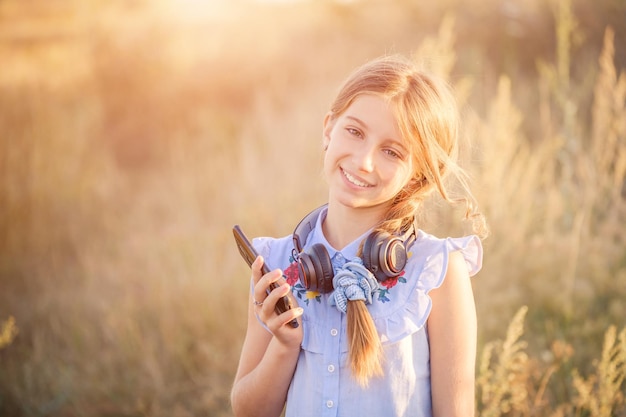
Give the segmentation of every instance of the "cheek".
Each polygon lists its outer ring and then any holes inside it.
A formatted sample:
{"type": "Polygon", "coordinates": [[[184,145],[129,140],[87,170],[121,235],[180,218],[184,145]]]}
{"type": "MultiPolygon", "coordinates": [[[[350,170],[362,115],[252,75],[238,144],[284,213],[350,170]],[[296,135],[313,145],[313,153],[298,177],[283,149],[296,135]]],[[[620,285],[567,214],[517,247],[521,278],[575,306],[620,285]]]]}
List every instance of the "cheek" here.
{"type": "Polygon", "coordinates": [[[331,150],[332,147],[329,147],[329,149],[325,151],[324,155],[323,156],[323,160],[322,171],[325,177],[328,178],[333,168],[336,164],[334,161],[335,161],[333,154],[331,150]]]}
{"type": "Polygon", "coordinates": [[[346,153],[346,147],[341,138],[333,137],[330,141],[326,143],[326,147],[324,153],[324,163],[336,163],[337,160],[342,158],[346,153]]]}

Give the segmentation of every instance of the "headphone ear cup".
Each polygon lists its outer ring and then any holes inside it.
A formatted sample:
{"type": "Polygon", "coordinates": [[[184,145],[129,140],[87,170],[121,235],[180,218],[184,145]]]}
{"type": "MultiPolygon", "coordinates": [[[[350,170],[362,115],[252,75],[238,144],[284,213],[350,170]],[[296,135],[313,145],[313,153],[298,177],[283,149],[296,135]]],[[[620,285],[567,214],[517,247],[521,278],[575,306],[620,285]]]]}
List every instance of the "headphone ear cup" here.
{"type": "Polygon", "coordinates": [[[365,267],[373,273],[377,280],[381,282],[385,280],[399,275],[403,270],[407,261],[407,256],[406,249],[402,240],[398,237],[385,232],[373,232],[366,240],[363,247],[362,256],[365,267]]]}
{"type": "Polygon", "coordinates": [[[367,237],[363,246],[362,253],[362,257],[364,265],[370,272],[372,272],[378,281],[382,281],[386,279],[386,278],[380,269],[379,259],[378,253],[378,249],[380,245],[381,237],[382,232],[373,232],[367,237]]]}
{"type": "Polygon", "coordinates": [[[384,252],[385,254],[384,270],[387,277],[395,277],[401,274],[405,267],[408,259],[407,250],[401,238],[397,237],[393,237],[392,239],[387,241],[386,248],[384,252]]]}
{"type": "Polygon", "coordinates": [[[323,293],[330,293],[333,289],[333,282],[334,273],[331,260],[327,250],[323,244],[315,244],[300,254],[298,261],[300,276],[304,286],[307,290],[323,293]]]}

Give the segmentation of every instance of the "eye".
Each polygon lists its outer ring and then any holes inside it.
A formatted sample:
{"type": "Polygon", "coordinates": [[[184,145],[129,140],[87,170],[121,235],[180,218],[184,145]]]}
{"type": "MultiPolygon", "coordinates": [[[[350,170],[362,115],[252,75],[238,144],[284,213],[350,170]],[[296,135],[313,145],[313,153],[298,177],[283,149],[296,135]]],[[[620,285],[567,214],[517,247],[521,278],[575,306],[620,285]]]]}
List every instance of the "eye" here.
{"type": "Polygon", "coordinates": [[[391,157],[395,159],[402,159],[402,155],[392,149],[385,149],[384,152],[391,157]]]}
{"type": "Polygon", "coordinates": [[[361,138],[363,135],[361,131],[355,128],[349,127],[347,127],[346,130],[349,134],[356,137],[361,138]]]}

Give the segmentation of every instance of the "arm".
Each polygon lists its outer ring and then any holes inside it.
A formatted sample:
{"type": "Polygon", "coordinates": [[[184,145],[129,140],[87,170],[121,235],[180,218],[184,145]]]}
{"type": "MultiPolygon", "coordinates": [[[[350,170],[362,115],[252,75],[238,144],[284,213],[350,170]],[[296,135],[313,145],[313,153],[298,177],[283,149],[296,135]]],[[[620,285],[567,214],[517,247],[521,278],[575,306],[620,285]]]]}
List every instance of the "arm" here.
{"type": "Polygon", "coordinates": [[[433,307],[428,320],[428,327],[430,347],[432,403],[434,417],[475,416],[475,371],[477,332],[477,321],[472,288],[466,264],[460,252],[451,252],[446,276],[442,286],[430,292],[433,307]]]}
{"type": "Polygon", "coordinates": [[[288,388],[293,375],[299,354],[302,337],[302,325],[295,329],[289,326],[288,322],[302,314],[302,308],[296,307],[278,316],[274,311],[276,300],[290,292],[288,286],[283,280],[281,271],[275,270],[261,277],[262,260],[260,256],[252,265],[252,277],[255,284],[254,295],[250,297],[248,312],[248,326],[231,395],[231,402],[235,416],[279,416],[285,404],[288,388]],[[266,297],[265,292],[270,282],[281,282],[282,279],[283,285],[273,291],[266,297]],[[267,325],[271,333],[260,324],[255,314],[267,325]],[[262,306],[253,306],[253,299],[264,302],[262,306]]]}

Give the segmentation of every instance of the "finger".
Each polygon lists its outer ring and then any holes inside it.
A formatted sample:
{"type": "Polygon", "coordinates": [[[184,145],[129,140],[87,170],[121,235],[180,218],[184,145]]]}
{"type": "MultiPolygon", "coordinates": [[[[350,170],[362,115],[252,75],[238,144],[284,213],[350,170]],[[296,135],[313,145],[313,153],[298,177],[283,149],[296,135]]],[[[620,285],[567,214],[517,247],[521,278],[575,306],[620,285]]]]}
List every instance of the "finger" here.
{"type": "Polygon", "coordinates": [[[264,312],[267,317],[278,314],[276,311],[276,306],[278,302],[282,297],[287,296],[290,292],[290,286],[284,281],[283,284],[279,285],[272,289],[265,299],[263,306],[264,312]]]}
{"type": "Polygon", "coordinates": [[[282,275],[281,270],[277,269],[266,274],[262,276],[254,286],[254,305],[260,305],[264,302],[269,292],[269,287],[277,281],[281,279],[282,275]]]}
{"type": "Polygon", "coordinates": [[[263,274],[262,273],[262,267],[264,263],[264,259],[263,257],[259,255],[252,264],[251,266],[253,281],[255,284],[259,281],[263,274]]]}
{"type": "Polygon", "coordinates": [[[294,307],[279,315],[275,315],[267,319],[266,325],[272,332],[273,334],[277,334],[276,332],[283,327],[293,331],[294,327],[290,323],[294,320],[298,321],[301,326],[301,317],[302,317],[304,311],[302,307],[294,307]]]}
{"type": "Polygon", "coordinates": [[[293,328],[289,323],[296,318],[300,323],[300,319],[304,311],[302,307],[295,307],[290,309],[283,313],[277,318],[283,326],[288,326],[289,328],[293,328]]]}
{"type": "Polygon", "coordinates": [[[289,294],[291,289],[289,285],[285,281],[283,283],[276,286],[270,293],[266,298],[267,304],[275,305],[279,299],[289,294]]]}

